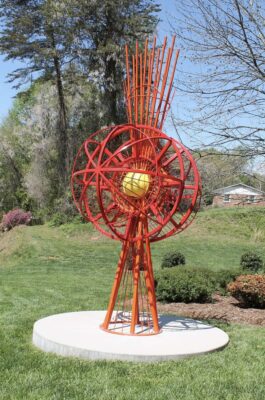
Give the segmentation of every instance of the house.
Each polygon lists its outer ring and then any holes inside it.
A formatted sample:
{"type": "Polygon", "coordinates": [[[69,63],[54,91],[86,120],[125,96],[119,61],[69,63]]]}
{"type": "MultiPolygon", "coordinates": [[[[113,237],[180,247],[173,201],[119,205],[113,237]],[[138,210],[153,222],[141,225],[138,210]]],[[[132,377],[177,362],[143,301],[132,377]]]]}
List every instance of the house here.
{"type": "Polygon", "coordinates": [[[265,192],[250,186],[240,183],[236,184],[225,187],[218,189],[213,192],[214,196],[212,205],[222,207],[237,206],[260,205],[265,206],[265,192]]]}

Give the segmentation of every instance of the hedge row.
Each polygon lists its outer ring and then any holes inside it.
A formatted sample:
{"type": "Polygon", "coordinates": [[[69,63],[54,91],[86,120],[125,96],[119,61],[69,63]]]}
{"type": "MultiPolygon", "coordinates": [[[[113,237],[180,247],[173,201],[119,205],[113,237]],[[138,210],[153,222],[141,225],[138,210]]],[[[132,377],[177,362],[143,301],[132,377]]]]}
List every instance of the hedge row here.
{"type": "Polygon", "coordinates": [[[156,292],[158,300],[164,302],[183,302],[187,303],[192,302],[197,302],[202,303],[207,302],[211,302],[213,293],[217,291],[221,292],[225,292],[227,284],[235,279],[241,273],[241,270],[232,270],[234,271],[224,270],[216,272],[205,269],[186,267],[180,268],[172,268],[159,271],[156,275],[156,292]]]}
{"type": "Polygon", "coordinates": [[[223,270],[216,272],[204,269],[183,267],[184,268],[172,268],[159,271],[156,275],[156,294],[159,301],[168,303],[173,302],[181,302],[188,303],[195,302],[200,303],[211,302],[213,294],[218,291],[222,293],[228,292],[237,299],[239,300],[242,305],[246,307],[265,308],[265,275],[251,274],[244,274],[242,270],[223,270]]]}

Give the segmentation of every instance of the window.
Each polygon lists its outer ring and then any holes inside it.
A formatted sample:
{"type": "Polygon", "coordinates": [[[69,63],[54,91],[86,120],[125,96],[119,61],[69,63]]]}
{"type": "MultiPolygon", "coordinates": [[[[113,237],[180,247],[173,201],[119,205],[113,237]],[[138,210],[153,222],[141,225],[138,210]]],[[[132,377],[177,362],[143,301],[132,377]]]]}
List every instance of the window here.
{"type": "Polygon", "coordinates": [[[248,198],[248,202],[251,203],[255,202],[255,196],[253,195],[249,195],[248,198]]]}
{"type": "Polygon", "coordinates": [[[222,201],[226,202],[230,202],[230,195],[229,194],[225,194],[224,196],[224,200],[222,201]]]}

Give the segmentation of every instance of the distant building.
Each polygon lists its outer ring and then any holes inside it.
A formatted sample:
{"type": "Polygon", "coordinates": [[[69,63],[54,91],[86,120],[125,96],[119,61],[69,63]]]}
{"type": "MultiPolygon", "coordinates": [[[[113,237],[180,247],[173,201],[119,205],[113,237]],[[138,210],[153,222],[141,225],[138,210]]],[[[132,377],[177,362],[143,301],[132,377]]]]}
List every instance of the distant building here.
{"type": "Polygon", "coordinates": [[[213,206],[226,207],[233,206],[237,206],[261,205],[265,206],[265,192],[250,186],[240,183],[232,185],[222,188],[218,189],[213,192],[214,196],[213,201],[213,206]]]}

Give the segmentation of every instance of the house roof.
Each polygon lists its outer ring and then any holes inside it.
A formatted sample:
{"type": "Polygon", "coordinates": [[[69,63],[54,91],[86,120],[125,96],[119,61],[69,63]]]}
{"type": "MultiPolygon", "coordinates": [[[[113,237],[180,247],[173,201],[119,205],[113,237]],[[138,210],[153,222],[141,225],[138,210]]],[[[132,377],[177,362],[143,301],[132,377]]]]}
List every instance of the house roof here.
{"type": "Polygon", "coordinates": [[[235,189],[240,189],[240,188],[245,191],[247,190],[248,191],[254,192],[257,194],[265,195],[265,192],[253,187],[246,185],[242,183],[238,183],[229,186],[217,189],[213,191],[213,194],[217,194],[232,193],[238,191],[235,189]]]}

